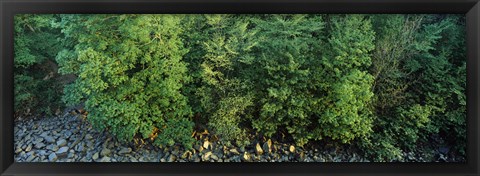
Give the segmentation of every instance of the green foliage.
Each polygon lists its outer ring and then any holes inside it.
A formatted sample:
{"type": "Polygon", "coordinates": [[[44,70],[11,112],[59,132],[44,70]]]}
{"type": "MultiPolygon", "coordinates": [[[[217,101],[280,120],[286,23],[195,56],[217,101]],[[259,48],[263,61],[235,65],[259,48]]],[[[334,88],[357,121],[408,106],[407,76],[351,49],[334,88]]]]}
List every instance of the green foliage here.
{"type": "Polygon", "coordinates": [[[21,14],[14,17],[15,24],[14,27],[15,36],[14,45],[14,93],[15,97],[14,110],[17,115],[26,115],[40,113],[45,113],[50,116],[55,109],[63,107],[59,99],[61,95],[61,85],[55,80],[55,64],[52,62],[61,46],[56,42],[56,38],[60,36],[59,31],[50,27],[50,23],[55,19],[55,15],[39,15],[21,14]]]}
{"type": "Polygon", "coordinates": [[[202,45],[205,51],[203,58],[203,62],[200,64],[202,85],[198,90],[197,94],[200,98],[201,106],[203,110],[202,115],[208,118],[208,126],[221,137],[222,140],[227,141],[235,140],[240,145],[246,145],[248,141],[245,135],[245,130],[240,128],[241,117],[245,112],[248,107],[253,105],[252,98],[252,94],[248,90],[250,85],[247,80],[241,80],[242,70],[242,61],[255,43],[251,40],[254,33],[247,30],[248,20],[232,17],[225,15],[205,15],[206,31],[211,37],[205,40],[202,45]]]}
{"type": "Polygon", "coordinates": [[[193,140],[190,136],[193,125],[190,121],[191,111],[186,98],[181,92],[183,84],[189,81],[186,64],[182,61],[182,57],[187,51],[178,35],[183,31],[179,26],[179,22],[182,16],[166,15],[65,15],[58,24],[67,37],[64,42],[79,41],[73,49],[60,52],[57,59],[62,68],[59,72],[78,74],[78,79],[72,84],[65,88],[66,95],[64,99],[68,104],[75,104],[85,99],[85,109],[90,112],[88,117],[94,126],[100,129],[107,129],[122,140],[130,141],[138,132],[145,138],[153,138],[158,145],[172,145],[176,142],[181,143],[186,146],[191,146],[193,140]],[[158,136],[156,140],[151,136],[158,136]]]}
{"type": "Polygon", "coordinates": [[[375,33],[373,32],[370,19],[362,15],[350,15],[346,16],[330,16],[331,26],[330,31],[331,34],[328,40],[327,53],[322,59],[323,70],[327,73],[323,77],[324,84],[323,90],[327,90],[319,103],[321,115],[319,121],[324,135],[340,140],[345,143],[350,141],[357,137],[363,137],[371,132],[372,114],[369,105],[373,96],[371,89],[373,78],[367,71],[368,66],[372,63],[369,52],[373,50],[374,46],[373,42],[375,33]]]}
{"type": "Polygon", "coordinates": [[[302,145],[315,137],[316,133],[312,133],[308,129],[316,126],[315,118],[313,115],[313,111],[315,99],[314,90],[316,85],[311,83],[312,74],[316,69],[313,64],[316,59],[317,49],[320,48],[324,24],[321,16],[317,15],[265,15],[253,19],[255,30],[258,30],[255,37],[258,44],[252,48],[252,52],[249,56],[245,56],[242,62],[248,64],[248,68],[244,68],[251,74],[245,74],[245,78],[250,80],[253,85],[253,91],[256,95],[255,100],[256,113],[252,114],[252,126],[256,129],[268,136],[270,136],[280,130],[287,130],[295,140],[297,144],[302,145]]]}
{"type": "Polygon", "coordinates": [[[15,112],[25,112],[33,108],[51,112],[49,105],[61,104],[59,89],[63,88],[64,94],[62,100],[69,105],[84,103],[90,120],[95,127],[109,131],[122,140],[130,141],[136,136],[150,139],[158,146],[171,146],[179,143],[189,148],[194,141],[191,136],[194,126],[199,130],[209,129],[225,143],[234,142],[242,147],[249,144],[247,133],[261,133],[267,137],[286,132],[299,146],[326,138],[345,143],[354,143],[365,151],[365,155],[377,161],[401,160],[402,151],[415,151],[420,143],[428,143],[435,136],[440,136],[451,145],[455,146],[455,151],[464,154],[466,143],[466,79],[465,18],[458,15],[302,15],[235,15],[229,14],[199,15],[19,15],[15,16],[15,112]],[[64,85],[48,66],[56,66],[53,57],[59,66],[58,73],[77,76],[72,84],[64,85]]]}
{"type": "Polygon", "coordinates": [[[464,19],[458,16],[451,16],[447,17],[441,16],[428,16],[424,29],[417,37],[423,40],[424,48],[428,48],[428,50],[422,50],[414,59],[422,68],[415,71],[419,81],[414,84],[417,88],[411,92],[422,96],[417,101],[433,107],[432,123],[428,125],[426,130],[431,133],[442,133],[446,134],[445,139],[450,143],[457,148],[459,152],[464,154],[466,146],[466,67],[465,28],[464,19]]]}
{"type": "Polygon", "coordinates": [[[374,123],[374,131],[369,140],[360,144],[366,150],[372,150],[368,155],[379,161],[399,159],[398,151],[405,150],[415,150],[419,142],[428,142],[433,134],[444,133],[455,135],[442,136],[452,140],[454,136],[458,139],[455,145],[461,153],[465,146],[465,100],[465,69],[464,25],[456,15],[446,18],[434,15],[375,15],[373,18],[377,35],[376,48],[373,55],[373,64],[370,71],[375,75],[374,92],[376,96],[374,106],[377,118],[374,123]]]}

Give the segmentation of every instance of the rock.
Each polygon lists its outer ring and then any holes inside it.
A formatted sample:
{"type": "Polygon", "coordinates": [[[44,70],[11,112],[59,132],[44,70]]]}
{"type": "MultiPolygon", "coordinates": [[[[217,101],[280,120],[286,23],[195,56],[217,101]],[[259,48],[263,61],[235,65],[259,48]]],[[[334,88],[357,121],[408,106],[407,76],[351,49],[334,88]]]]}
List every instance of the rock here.
{"type": "Polygon", "coordinates": [[[234,149],[230,149],[229,151],[234,154],[237,155],[241,154],[236,150],[238,149],[232,148],[234,149]]]}
{"type": "Polygon", "coordinates": [[[15,153],[16,154],[17,154],[23,151],[21,148],[16,148],[15,153]]]}
{"type": "Polygon", "coordinates": [[[203,144],[203,148],[209,150],[207,149],[212,149],[208,147],[211,146],[210,142],[206,140],[203,144]]]}
{"type": "Polygon", "coordinates": [[[56,152],[59,148],[59,147],[55,145],[51,144],[52,145],[49,145],[45,148],[54,152],[56,152]]]}
{"type": "Polygon", "coordinates": [[[55,141],[55,139],[53,137],[49,136],[45,136],[44,138],[47,143],[54,143],[55,141]]]}
{"type": "Polygon", "coordinates": [[[133,150],[129,147],[127,148],[122,148],[119,152],[119,154],[123,154],[121,155],[129,153],[133,150]]]}
{"type": "Polygon", "coordinates": [[[25,148],[25,152],[30,152],[32,148],[32,144],[30,144],[25,148]]]}
{"type": "Polygon", "coordinates": [[[193,155],[192,158],[193,161],[195,162],[199,162],[202,160],[197,156],[199,155],[193,155]]]}
{"type": "Polygon", "coordinates": [[[162,159],[161,157],[160,162],[166,162],[166,161],[163,157],[162,159]]]}
{"type": "Polygon", "coordinates": [[[295,152],[295,148],[292,144],[289,148],[289,150],[291,153],[295,152]]]}
{"type": "Polygon", "coordinates": [[[94,144],[90,141],[87,141],[87,147],[91,149],[92,148],[94,148],[94,144]]]}
{"type": "Polygon", "coordinates": [[[268,141],[263,144],[263,150],[268,153],[271,153],[272,149],[272,143],[270,138],[268,141]]]}
{"type": "Polygon", "coordinates": [[[448,154],[449,150],[449,147],[440,147],[439,150],[440,153],[444,154],[448,154]]]}
{"type": "Polygon", "coordinates": [[[70,148],[67,147],[61,147],[56,153],[57,156],[61,158],[66,157],[68,153],[68,149],[70,148]]]}
{"type": "Polygon", "coordinates": [[[187,151],[183,153],[181,157],[182,159],[186,159],[191,157],[192,153],[193,152],[187,151]]]}
{"type": "Polygon", "coordinates": [[[110,162],[111,160],[111,158],[107,156],[103,157],[100,161],[101,162],[110,162]]]}
{"type": "Polygon", "coordinates": [[[248,155],[247,151],[246,153],[245,151],[242,157],[242,160],[246,162],[249,162],[251,158],[249,153],[248,155]]]}
{"type": "Polygon", "coordinates": [[[115,143],[111,142],[108,144],[108,148],[114,148],[114,144],[115,143]]]}
{"type": "Polygon", "coordinates": [[[46,146],[44,143],[40,142],[36,144],[35,143],[35,148],[40,149],[46,146]]]}
{"type": "Polygon", "coordinates": [[[43,132],[39,135],[42,137],[44,137],[48,136],[48,132],[43,132]]]}
{"type": "Polygon", "coordinates": [[[51,162],[55,162],[58,158],[56,154],[55,153],[51,153],[48,157],[49,161],[51,162]]]}
{"type": "Polygon", "coordinates": [[[89,140],[93,139],[93,136],[90,134],[86,134],[85,137],[85,139],[89,140]]]}
{"type": "Polygon", "coordinates": [[[216,161],[220,160],[219,159],[217,155],[213,154],[209,157],[212,159],[216,161]]]}
{"type": "Polygon", "coordinates": [[[37,138],[34,142],[34,144],[39,144],[37,143],[43,142],[44,139],[42,138],[37,138]]]}
{"type": "Polygon", "coordinates": [[[26,160],[26,162],[31,162],[37,157],[34,155],[30,155],[26,160]]]}
{"type": "Polygon", "coordinates": [[[199,146],[197,150],[199,151],[197,152],[201,152],[205,149],[201,146],[199,146]]]}
{"type": "Polygon", "coordinates": [[[244,153],[245,151],[245,146],[241,146],[239,149],[240,154],[241,153],[244,153]]]}
{"type": "Polygon", "coordinates": [[[74,158],[75,156],[75,154],[73,153],[68,153],[67,157],[70,158],[74,158]]]}
{"type": "Polygon", "coordinates": [[[61,147],[66,146],[67,142],[65,139],[61,139],[56,142],[56,143],[58,147],[61,147]]]}
{"type": "Polygon", "coordinates": [[[72,133],[70,130],[66,130],[64,133],[64,137],[68,139],[69,138],[71,137],[72,133]]]}
{"type": "Polygon", "coordinates": [[[212,152],[210,151],[206,153],[202,156],[202,161],[206,161],[210,160],[210,156],[212,155],[212,152]]]}
{"type": "Polygon", "coordinates": [[[112,155],[111,154],[111,150],[107,148],[103,148],[100,153],[100,155],[103,157],[112,155]]]}
{"type": "Polygon", "coordinates": [[[178,158],[176,156],[172,154],[172,155],[169,156],[168,161],[169,162],[173,162],[178,158]]]}
{"type": "Polygon", "coordinates": [[[39,150],[36,152],[40,155],[46,155],[47,152],[44,150],[39,150]]]}
{"type": "Polygon", "coordinates": [[[99,158],[99,154],[97,151],[92,157],[93,160],[97,160],[99,158]]]}
{"type": "Polygon", "coordinates": [[[262,147],[261,147],[259,143],[257,143],[256,146],[256,150],[255,151],[257,155],[262,155],[263,153],[262,147]]]}
{"type": "Polygon", "coordinates": [[[446,157],[442,154],[440,154],[438,161],[443,162],[447,162],[447,157],[446,157]]]}
{"type": "Polygon", "coordinates": [[[80,152],[84,152],[86,150],[83,143],[79,144],[76,146],[76,151],[80,152]]]}
{"type": "Polygon", "coordinates": [[[303,150],[299,155],[299,159],[300,161],[304,161],[305,157],[305,153],[303,150]]]}

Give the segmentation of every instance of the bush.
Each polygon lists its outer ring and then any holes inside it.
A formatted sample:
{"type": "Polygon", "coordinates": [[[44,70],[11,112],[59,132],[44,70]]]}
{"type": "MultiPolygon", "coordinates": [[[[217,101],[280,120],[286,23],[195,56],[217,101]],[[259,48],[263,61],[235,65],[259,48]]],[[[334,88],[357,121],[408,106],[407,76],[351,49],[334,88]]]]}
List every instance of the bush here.
{"type": "Polygon", "coordinates": [[[464,90],[465,84],[464,64],[465,60],[464,39],[464,31],[460,19],[453,17],[446,18],[436,15],[414,15],[410,16],[394,15],[375,15],[373,18],[377,35],[376,48],[373,54],[373,64],[370,71],[375,76],[374,91],[376,96],[373,107],[375,111],[374,132],[368,140],[360,142],[359,145],[365,150],[367,155],[378,161],[386,161],[400,159],[399,151],[416,151],[420,142],[429,142],[434,134],[445,133],[455,135],[440,135],[446,139],[452,140],[453,136],[457,137],[457,143],[453,145],[461,152],[466,143],[464,139],[466,136],[462,129],[465,129],[465,94],[464,90]]]}
{"type": "Polygon", "coordinates": [[[158,145],[170,146],[178,142],[189,148],[194,140],[190,136],[192,132],[193,124],[190,119],[192,113],[186,97],[181,93],[182,86],[189,81],[186,64],[182,60],[183,55],[187,52],[179,36],[182,31],[179,24],[182,16],[174,15],[65,15],[57,24],[67,36],[63,43],[72,43],[77,42],[72,49],[66,49],[59,53],[57,60],[61,66],[60,73],[75,73],[79,77],[74,83],[66,87],[64,100],[70,104],[75,104],[85,100],[85,108],[89,113],[88,118],[96,128],[108,130],[124,141],[130,141],[139,132],[143,138],[150,138],[158,145]]]}
{"type": "Polygon", "coordinates": [[[48,115],[52,115],[56,110],[62,108],[63,104],[59,100],[61,96],[61,83],[57,82],[56,67],[54,60],[56,54],[60,49],[61,46],[55,41],[59,35],[59,31],[50,27],[50,22],[57,18],[53,15],[41,15],[21,14],[14,17],[15,24],[14,28],[15,32],[14,36],[14,52],[15,56],[14,61],[14,109],[16,116],[32,115],[40,113],[48,115]]]}
{"type": "MultiPolygon", "coordinates": [[[[225,142],[235,141],[239,146],[248,144],[247,132],[258,132],[268,137],[285,131],[300,145],[327,138],[346,143],[354,142],[363,149],[368,156],[379,161],[398,159],[402,151],[415,150],[420,142],[426,142],[435,134],[439,134],[463,151],[466,144],[466,98],[465,93],[466,75],[464,19],[457,16],[433,15],[284,15],[61,15],[61,19],[52,24],[65,36],[61,41],[63,50],[55,54],[62,74],[74,74],[79,77],[74,83],[65,86],[63,100],[71,105],[84,101],[91,121],[95,127],[108,130],[123,140],[130,140],[138,134],[151,139],[158,145],[173,145],[177,142],[189,147],[194,139],[190,137],[194,125],[191,117],[195,118],[197,129],[209,128],[225,142]]],[[[15,80],[25,86],[24,90],[36,87],[35,79],[24,75],[18,75],[15,80]]],[[[32,65],[32,56],[23,53],[32,53],[18,50],[19,54],[23,54],[17,65],[32,65]]],[[[24,102],[28,102],[33,94],[28,92],[15,97],[24,102]]],[[[27,40],[15,44],[22,46],[28,44],[27,40]]]]}
{"type": "Polygon", "coordinates": [[[202,39],[201,49],[205,54],[201,56],[203,60],[199,63],[201,86],[197,87],[196,94],[199,98],[202,111],[201,114],[208,119],[208,127],[217,134],[221,140],[228,143],[233,140],[239,145],[244,145],[248,144],[249,139],[246,138],[245,130],[239,125],[242,121],[241,116],[244,116],[247,109],[253,105],[253,95],[249,91],[251,83],[246,82],[249,80],[242,79],[243,69],[242,59],[247,56],[250,49],[255,44],[252,37],[253,32],[246,28],[249,24],[248,20],[229,15],[206,15],[202,22],[206,23],[204,31],[211,37],[202,39]]]}

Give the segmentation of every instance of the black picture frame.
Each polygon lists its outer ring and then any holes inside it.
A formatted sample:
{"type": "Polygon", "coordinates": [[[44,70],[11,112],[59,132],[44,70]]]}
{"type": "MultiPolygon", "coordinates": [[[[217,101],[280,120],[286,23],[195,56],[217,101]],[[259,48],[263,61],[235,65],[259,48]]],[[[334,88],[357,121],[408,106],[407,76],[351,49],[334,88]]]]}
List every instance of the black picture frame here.
{"type": "Polygon", "coordinates": [[[1,57],[0,64],[0,77],[1,81],[0,90],[0,142],[0,173],[5,176],[16,175],[479,175],[479,130],[480,126],[478,118],[480,106],[479,85],[480,34],[480,0],[138,0],[11,0],[0,0],[0,7],[1,19],[0,50],[1,57]],[[13,156],[13,22],[13,16],[19,13],[114,13],[263,13],[447,13],[466,14],[468,58],[467,63],[467,125],[468,123],[467,163],[15,163],[13,156]]]}

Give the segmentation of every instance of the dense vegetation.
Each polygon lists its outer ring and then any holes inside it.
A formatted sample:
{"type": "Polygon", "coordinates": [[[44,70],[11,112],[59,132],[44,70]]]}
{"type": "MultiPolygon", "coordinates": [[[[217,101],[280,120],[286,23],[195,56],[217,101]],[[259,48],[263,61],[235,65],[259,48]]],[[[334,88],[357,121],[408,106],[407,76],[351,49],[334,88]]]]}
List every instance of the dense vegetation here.
{"type": "Polygon", "coordinates": [[[130,141],[136,138],[151,139],[158,147],[179,144],[190,148],[194,140],[191,136],[195,127],[212,130],[223,142],[244,146],[250,143],[247,133],[257,133],[270,138],[278,134],[288,134],[298,146],[329,141],[357,146],[369,157],[377,161],[388,161],[398,159],[402,151],[414,151],[417,146],[440,137],[464,156],[466,145],[466,69],[465,18],[459,15],[222,15],[16,15],[15,22],[15,110],[21,116],[33,108],[49,113],[52,107],[70,106],[84,103],[88,113],[88,119],[96,128],[107,130],[122,140],[130,141]],[[59,66],[58,73],[76,78],[69,81],[46,68],[59,66]],[[63,88],[63,97],[57,92],[63,88]]]}

